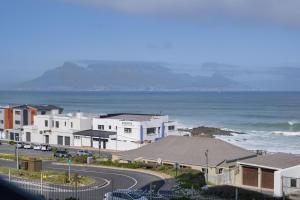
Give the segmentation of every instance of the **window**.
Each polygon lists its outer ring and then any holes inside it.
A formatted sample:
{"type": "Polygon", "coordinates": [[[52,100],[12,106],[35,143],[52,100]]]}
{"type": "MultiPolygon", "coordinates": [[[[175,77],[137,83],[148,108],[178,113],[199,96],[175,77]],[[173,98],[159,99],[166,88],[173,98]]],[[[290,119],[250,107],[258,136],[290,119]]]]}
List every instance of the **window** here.
{"type": "Polygon", "coordinates": [[[48,127],[48,120],[45,120],[45,127],[48,127]]]}
{"type": "Polygon", "coordinates": [[[54,127],[54,120],[52,120],[52,127],[54,127]]]}
{"type": "Polygon", "coordinates": [[[57,144],[59,145],[63,145],[63,136],[57,136],[57,144]]]}
{"type": "Polygon", "coordinates": [[[109,126],[109,129],[111,129],[111,126],[109,126]]]}
{"type": "Polygon", "coordinates": [[[168,126],[168,130],[171,130],[169,131],[174,130],[175,130],[175,126],[174,125],[172,126],[168,126]]]}
{"type": "Polygon", "coordinates": [[[98,130],[104,130],[104,125],[98,125],[98,130]]]}
{"type": "Polygon", "coordinates": [[[132,128],[124,128],[124,133],[132,133],[132,128]]]}
{"type": "Polygon", "coordinates": [[[147,128],[147,135],[154,134],[156,133],[156,128],[147,128]]]}
{"type": "Polygon", "coordinates": [[[208,171],[208,169],[206,168],[202,168],[202,172],[205,173],[209,172],[208,171]]]}
{"type": "Polygon", "coordinates": [[[4,124],[4,121],[2,120],[0,120],[0,124],[4,124]]]}
{"type": "Polygon", "coordinates": [[[26,132],[26,142],[30,142],[31,140],[31,133],[30,132],[26,132]]]}
{"type": "Polygon", "coordinates": [[[65,144],[66,146],[70,146],[70,137],[67,137],[66,135],[65,140],[65,144]]]}
{"type": "Polygon", "coordinates": [[[74,136],[74,139],[80,139],[80,136],[74,136]]]}
{"type": "Polygon", "coordinates": [[[64,126],[66,127],[67,126],[67,122],[65,120],[64,126]]]}
{"type": "Polygon", "coordinates": [[[20,125],[20,121],[19,120],[15,120],[15,124],[18,125],[20,125]]]}
{"type": "Polygon", "coordinates": [[[218,174],[222,174],[223,172],[223,168],[219,168],[218,170],[218,174]]]}
{"type": "Polygon", "coordinates": [[[297,179],[293,178],[290,180],[290,184],[292,188],[293,187],[296,188],[297,186],[297,179]]]}
{"type": "Polygon", "coordinates": [[[56,121],[55,123],[55,127],[58,128],[59,128],[59,121],[56,121]]]}
{"type": "Polygon", "coordinates": [[[73,122],[71,122],[71,128],[73,128],[73,122]]]}
{"type": "Polygon", "coordinates": [[[15,111],[15,115],[20,115],[21,113],[21,111],[15,111]]]}
{"type": "Polygon", "coordinates": [[[117,131],[117,126],[115,128],[117,131]]]}

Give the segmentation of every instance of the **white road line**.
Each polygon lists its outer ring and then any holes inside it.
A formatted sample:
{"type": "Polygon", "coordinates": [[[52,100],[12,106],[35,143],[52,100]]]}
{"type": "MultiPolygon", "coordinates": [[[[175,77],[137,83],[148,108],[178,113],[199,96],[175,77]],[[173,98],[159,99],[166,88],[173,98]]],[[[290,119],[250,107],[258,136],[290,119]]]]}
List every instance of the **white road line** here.
{"type": "MultiPolygon", "coordinates": [[[[134,181],[134,184],[131,186],[126,189],[131,189],[137,185],[138,181],[134,178],[130,176],[122,174],[117,173],[105,172],[92,171],[88,170],[70,169],[72,170],[70,171],[86,172],[90,173],[105,174],[109,174],[113,175],[122,176],[130,179],[134,181]]],[[[66,168],[61,168],[48,167],[46,168],[51,169],[58,170],[64,169],[66,168]]]]}

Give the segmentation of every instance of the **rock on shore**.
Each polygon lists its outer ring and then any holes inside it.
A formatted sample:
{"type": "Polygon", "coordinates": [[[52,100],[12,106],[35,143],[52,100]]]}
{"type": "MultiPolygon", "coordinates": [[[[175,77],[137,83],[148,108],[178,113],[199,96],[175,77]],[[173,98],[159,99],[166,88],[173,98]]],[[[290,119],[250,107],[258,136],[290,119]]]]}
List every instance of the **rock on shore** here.
{"type": "Polygon", "coordinates": [[[219,128],[209,127],[201,126],[199,127],[198,127],[190,129],[185,129],[182,131],[186,131],[191,133],[191,136],[211,137],[213,137],[217,135],[230,136],[232,136],[232,133],[240,134],[244,134],[243,133],[230,131],[221,129],[219,128]]]}

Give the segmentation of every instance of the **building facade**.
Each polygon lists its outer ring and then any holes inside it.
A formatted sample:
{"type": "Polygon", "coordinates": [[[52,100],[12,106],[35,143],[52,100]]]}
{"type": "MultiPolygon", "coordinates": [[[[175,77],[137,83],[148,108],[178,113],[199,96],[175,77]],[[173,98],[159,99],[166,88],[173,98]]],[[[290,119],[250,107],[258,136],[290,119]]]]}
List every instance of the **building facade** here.
{"type": "Polygon", "coordinates": [[[78,112],[79,113],[60,114],[56,111],[52,111],[52,114],[40,115],[36,115],[34,118],[34,125],[28,126],[24,126],[23,135],[22,141],[26,142],[35,143],[43,143],[47,144],[58,145],[73,146],[74,142],[73,133],[79,131],[91,129],[92,125],[92,117],[86,116],[82,113],[78,112]]]}

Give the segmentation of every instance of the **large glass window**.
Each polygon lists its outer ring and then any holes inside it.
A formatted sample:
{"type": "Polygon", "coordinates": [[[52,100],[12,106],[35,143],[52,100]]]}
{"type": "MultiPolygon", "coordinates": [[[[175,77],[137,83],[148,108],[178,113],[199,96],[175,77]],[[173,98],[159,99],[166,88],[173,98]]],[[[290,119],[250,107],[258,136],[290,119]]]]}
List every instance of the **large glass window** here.
{"type": "Polygon", "coordinates": [[[124,128],[124,133],[132,133],[132,128],[124,128]]]}
{"type": "Polygon", "coordinates": [[[98,125],[98,130],[104,130],[104,125],[98,125]]]}
{"type": "Polygon", "coordinates": [[[147,135],[154,134],[156,133],[156,128],[147,128],[147,135]]]}
{"type": "Polygon", "coordinates": [[[45,127],[48,127],[48,120],[45,120],[45,127]]]}

